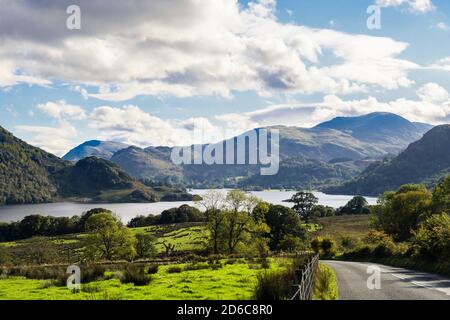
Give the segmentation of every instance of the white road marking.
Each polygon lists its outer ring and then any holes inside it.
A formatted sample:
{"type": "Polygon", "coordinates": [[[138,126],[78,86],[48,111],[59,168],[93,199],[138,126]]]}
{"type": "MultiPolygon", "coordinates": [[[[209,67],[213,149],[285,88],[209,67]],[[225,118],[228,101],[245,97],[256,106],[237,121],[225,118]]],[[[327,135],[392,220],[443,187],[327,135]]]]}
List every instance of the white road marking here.
{"type": "MultiPolygon", "coordinates": [[[[442,279],[443,280],[423,281],[420,282],[416,281],[410,281],[409,278],[426,273],[417,272],[412,276],[406,275],[401,273],[399,274],[393,274],[391,270],[399,271],[406,270],[401,268],[391,267],[388,269],[384,266],[375,263],[371,265],[381,267],[382,273],[389,274],[394,277],[403,280],[405,280],[417,286],[432,290],[435,290],[450,296],[450,280],[446,280],[442,279]],[[435,286],[437,285],[442,284],[443,281],[446,281],[447,287],[445,288],[435,286]]],[[[355,263],[367,267],[369,264],[360,263],[355,263]]]]}

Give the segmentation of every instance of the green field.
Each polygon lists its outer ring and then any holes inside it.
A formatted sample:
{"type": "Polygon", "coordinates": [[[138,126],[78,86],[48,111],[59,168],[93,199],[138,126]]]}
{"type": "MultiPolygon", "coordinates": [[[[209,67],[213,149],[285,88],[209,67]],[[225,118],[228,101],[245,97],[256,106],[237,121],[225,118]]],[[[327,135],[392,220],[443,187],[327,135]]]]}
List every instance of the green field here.
{"type": "Polygon", "coordinates": [[[177,225],[173,225],[155,226],[130,229],[135,233],[148,233],[153,235],[156,239],[156,248],[158,252],[164,252],[164,247],[163,243],[171,244],[175,245],[175,251],[191,251],[200,250],[205,247],[207,240],[207,231],[205,226],[188,224],[179,224],[177,225]]]}
{"type": "MultiPolygon", "coordinates": [[[[106,272],[111,279],[92,282],[83,286],[80,292],[74,293],[65,287],[50,286],[50,280],[34,280],[16,277],[0,278],[0,299],[9,300],[83,300],[87,299],[114,300],[204,300],[215,299],[224,300],[228,299],[245,300],[251,299],[258,274],[264,271],[259,264],[244,261],[240,260],[233,264],[226,264],[226,260],[222,260],[223,267],[216,270],[210,268],[191,271],[183,271],[179,273],[167,273],[167,269],[174,265],[161,266],[156,274],[151,275],[152,279],[147,286],[135,286],[131,284],[121,284],[118,272],[106,272]]],[[[270,270],[278,270],[285,267],[289,263],[287,259],[270,259],[270,270]]],[[[178,264],[182,269],[184,264],[178,264]]]]}

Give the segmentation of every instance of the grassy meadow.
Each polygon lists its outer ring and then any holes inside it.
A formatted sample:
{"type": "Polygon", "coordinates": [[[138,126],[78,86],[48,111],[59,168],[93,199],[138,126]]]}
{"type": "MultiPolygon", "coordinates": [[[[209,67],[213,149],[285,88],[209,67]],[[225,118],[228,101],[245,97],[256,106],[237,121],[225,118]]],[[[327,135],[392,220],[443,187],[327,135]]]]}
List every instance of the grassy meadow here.
{"type": "Polygon", "coordinates": [[[291,262],[287,259],[279,258],[271,258],[267,269],[263,268],[257,261],[241,259],[230,259],[220,260],[220,268],[210,268],[206,267],[198,270],[189,270],[189,265],[183,264],[160,265],[156,274],[148,275],[151,279],[149,285],[137,286],[130,284],[124,284],[119,280],[121,271],[106,271],[104,280],[96,281],[84,284],[80,292],[72,292],[64,286],[55,286],[51,280],[37,280],[20,277],[0,277],[0,299],[11,300],[84,300],[88,299],[115,300],[158,300],[162,299],[173,300],[207,300],[211,299],[218,300],[248,300],[252,298],[258,274],[267,270],[281,270],[291,262]],[[175,266],[178,272],[169,273],[175,266]]]}

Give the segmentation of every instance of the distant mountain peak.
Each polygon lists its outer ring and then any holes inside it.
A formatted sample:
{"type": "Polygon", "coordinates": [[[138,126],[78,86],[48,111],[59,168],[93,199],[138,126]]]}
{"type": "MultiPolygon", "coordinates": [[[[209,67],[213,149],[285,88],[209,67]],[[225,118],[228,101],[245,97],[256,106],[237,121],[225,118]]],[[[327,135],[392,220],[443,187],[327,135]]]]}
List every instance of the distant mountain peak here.
{"type": "Polygon", "coordinates": [[[400,151],[408,146],[411,142],[419,140],[427,131],[434,126],[421,123],[414,123],[396,114],[387,112],[374,112],[362,116],[344,117],[337,117],[329,121],[318,124],[315,128],[330,129],[339,130],[347,133],[359,140],[370,144],[375,147],[382,149],[389,153],[397,154],[400,151]]]}
{"type": "Polygon", "coordinates": [[[112,157],[114,153],[122,149],[129,147],[129,145],[123,143],[110,141],[89,140],[76,147],[68,152],[63,158],[63,159],[75,162],[87,157],[93,156],[104,159],[108,160],[112,157]]]}

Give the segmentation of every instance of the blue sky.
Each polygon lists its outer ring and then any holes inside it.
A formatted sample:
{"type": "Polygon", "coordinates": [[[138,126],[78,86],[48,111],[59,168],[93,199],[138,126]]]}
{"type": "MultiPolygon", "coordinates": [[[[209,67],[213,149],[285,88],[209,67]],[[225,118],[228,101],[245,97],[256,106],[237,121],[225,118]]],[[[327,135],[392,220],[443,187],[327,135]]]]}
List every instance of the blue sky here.
{"type": "Polygon", "coordinates": [[[0,0],[0,80],[0,125],[28,142],[60,155],[85,140],[96,139],[114,140],[141,146],[156,145],[178,145],[196,142],[210,142],[259,126],[281,124],[307,127],[339,115],[357,115],[375,111],[395,112],[411,120],[433,123],[446,123],[450,121],[450,2],[445,0],[314,0],[257,0],[236,2],[232,0],[172,1],[155,0],[130,9],[126,1],[108,7],[100,0],[78,1],[81,12],[81,30],[67,30],[66,25],[68,1],[44,0],[41,7],[35,5],[32,0],[0,0]],[[381,9],[381,30],[367,29],[367,7],[377,2],[381,9]],[[192,128],[203,129],[203,141],[194,134],[192,128]]]}

